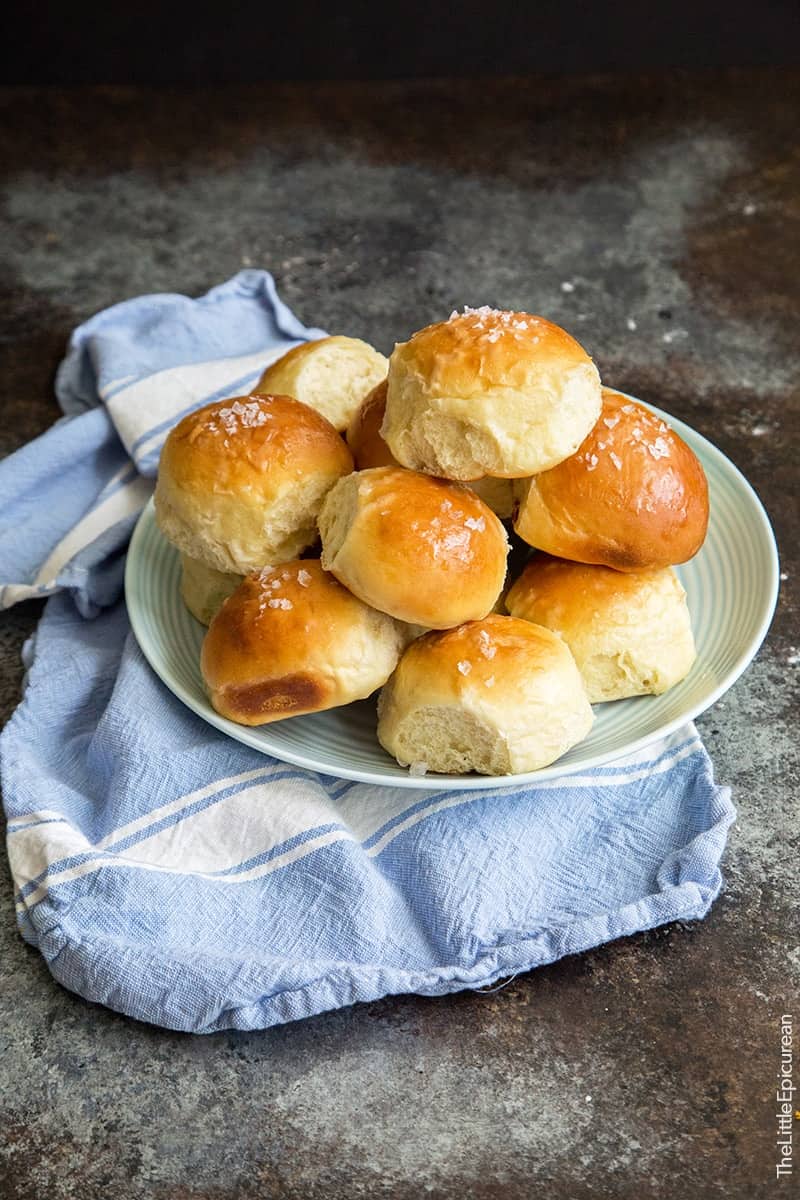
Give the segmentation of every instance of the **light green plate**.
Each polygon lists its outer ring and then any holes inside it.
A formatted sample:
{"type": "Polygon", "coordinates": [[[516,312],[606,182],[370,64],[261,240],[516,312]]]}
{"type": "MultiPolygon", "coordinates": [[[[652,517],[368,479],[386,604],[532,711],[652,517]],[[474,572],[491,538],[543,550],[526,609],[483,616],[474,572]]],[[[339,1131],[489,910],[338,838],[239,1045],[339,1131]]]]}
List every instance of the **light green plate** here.
{"type": "Polygon", "coordinates": [[[677,569],[688,597],[699,658],[686,679],[661,697],[642,697],[595,706],[596,719],[591,734],[550,767],[524,775],[495,777],[426,775],[424,779],[412,777],[381,749],[375,735],[376,713],[372,699],[318,714],[293,718],[256,728],[240,726],[216,714],[205,694],[199,669],[199,656],[204,630],[187,611],[179,595],[180,566],[178,552],[159,534],[151,501],[134,531],[128,555],[125,581],[128,610],[135,635],[146,658],[168,688],[197,714],[230,736],[266,754],[326,774],[384,785],[433,789],[473,789],[544,780],[583,771],[631,753],[680,727],[712,705],[738,678],[758,650],[770,624],[778,592],[778,560],[774,537],[763,507],[745,478],[721,452],[689,427],[654,408],[699,456],[709,480],[710,520],[705,546],[691,562],[677,569]]]}

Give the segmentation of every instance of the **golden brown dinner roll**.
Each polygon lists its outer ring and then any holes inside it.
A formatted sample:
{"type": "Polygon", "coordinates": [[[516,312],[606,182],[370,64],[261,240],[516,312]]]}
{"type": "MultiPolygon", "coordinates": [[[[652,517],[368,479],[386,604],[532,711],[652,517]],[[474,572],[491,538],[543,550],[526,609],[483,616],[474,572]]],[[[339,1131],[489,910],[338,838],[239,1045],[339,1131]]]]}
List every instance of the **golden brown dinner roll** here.
{"type": "Polygon", "coordinates": [[[333,336],[301,344],[288,352],[266,370],[254,391],[289,394],[322,414],[340,431],[344,431],[366,395],[386,376],[388,365],[387,358],[361,339],[341,336],[333,336]]]}
{"type": "Polygon", "coordinates": [[[505,602],[511,615],[546,627],[561,636],[572,651],[591,703],[621,699],[634,695],[663,693],[686,676],[696,655],[685,591],[671,568],[624,573],[603,566],[578,564],[537,553],[510,590],[505,602]]]}
{"type": "MultiPolygon", "coordinates": [[[[357,470],[380,466],[399,465],[381,436],[380,431],[384,416],[388,380],[384,380],[370,393],[354,416],[347,431],[347,441],[353,455],[357,470]]],[[[503,520],[511,517],[514,505],[513,481],[485,476],[467,485],[503,520]]]]}
{"type": "Polygon", "coordinates": [[[324,496],[337,479],[352,470],[352,458],[344,442],[323,416],[293,398],[277,395],[254,395],[216,402],[188,415],[170,432],[162,452],[155,496],[156,519],[163,534],[188,556],[222,572],[241,574],[294,557],[316,537],[316,519],[324,496]]]}
{"type": "Polygon", "coordinates": [[[390,358],[386,412],[381,432],[396,459],[406,467],[467,482],[486,475],[512,478],[525,477],[549,468],[574,453],[600,414],[600,379],[596,368],[583,348],[562,329],[541,317],[483,307],[452,314],[449,320],[426,327],[396,347],[390,358]]]}
{"type": "Polygon", "coordinates": [[[201,651],[201,671],[214,708],[225,717],[244,725],[259,725],[291,716],[332,708],[368,696],[385,682],[395,665],[408,638],[403,625],[366,606],[324,571],[317,560],[298,560],[249,575],[227,601],[212,622],[201,651]]]}
{"type": "Polygon", "coordinates": [[[379,698],[378,738],[385,749],[416,774],[424,772],[510,774],[532,771],[550,764],[588,734],[594,718],[577,667],[566,644],[549,630],[511,617],[493,615],[442,633],[430,633],[410,644],[379,698]]]}
{"type": "Polygon", "coordinates": [[[319,516],[323,566],[366,603],[409,623],[441,630],[486,615],[493,607],[504,582],[508,544],[503,526],[491,510],[466,487],[400,468],[382,467],[354,473],[339,482],[326,499],[319,516]]]}
{"type": "Polygon", "coordinates": [[[557,466],[518,486],[519,509],[513,527],[528,544],[566,559],[609,566],[624,571],[667,566],[689,560],[702,546],[708,522],[708,489],[703,468],[691,449],[658,417],[620,393],[604,388],[602,417],[574,456],[557,466]]]}
{"type": "Polygon", "coordinates": [[[242,581],[243,575],[221,572],[185,555],[181,555],[181,595],[187,607],[194,617],[204,625],[208,625],[224,602],[236,589],[242,581]]]}

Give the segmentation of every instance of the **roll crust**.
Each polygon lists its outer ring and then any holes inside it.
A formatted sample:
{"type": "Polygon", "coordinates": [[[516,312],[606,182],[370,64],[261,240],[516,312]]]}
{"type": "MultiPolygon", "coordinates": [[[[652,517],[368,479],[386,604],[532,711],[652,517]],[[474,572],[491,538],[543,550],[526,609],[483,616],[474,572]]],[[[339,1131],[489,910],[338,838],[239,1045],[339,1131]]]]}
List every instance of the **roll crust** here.
{"type": "MultiPolygon", "coordinates": [[[[383,380],[367,397],[353,418],[347,432],[347,443],[353,455],[357,471],[380,466],[399,466],[380,433],[385,413],[388,380],[383,380]]],[[[514,507],[513,482],[508,479],[485,476],[467,484],[502,520],[510,518],[514,507]]]]}
{"type": "Polygon", "coordinates": [[[227,601],[212,622],[202,646],[201,670],[212,704],[220,714],[240,724],[255,726],[292,716],[324,710],[364,698],[381,686],[390,675],[409,636],[401,623],[366,606],[323,570],[318,560],[303,559],[249,575],[227,601]]]}
{"type": "Polygon", "coordinates": [[[366,396],[386,376],[388,365],[387,358],[363,340],[344,336],[331,336],[297,345],[266,369],[255,391],[290,395],[319,412],[340,432],[345,430],[366,396]]]}
{"type": "Polygon", "coordinates": [[[701,464],[689,447],[657,415],[619,393],[604,387],[602,417],[574,455],[557,466],[517,485],[518,509],[513,528],[529,545],[569,560],[612,567],[623,572],[669,566],[687,561],[700,549],[706,534],[709,510],[707,482],[701,464]]]}
{"type": "Polygon", "coordinates": [[[415,333],[408,342],[396,345],[389,362],[386,414],[380,431],[397,461],[407,467],[467,482],[486,475],[517,479],[548,469],[574,453],[600,414],[600,377],[587,352],[564,330],[539,316],[483,308],[454,313],[448,321],[431,325],[415,333]]]}
{"type": "Polygon", "coordinates": [[[440,629],[485,616],[493,608],[504,583],[508,543],[503,526],[491,510],[467,487],[400,468],[382,467],[354,473],[337,484],[326,499],[319,518],[323,566],[366,603],[411,624],[440,629]]]}
{"type": "Polygon", "coordinates": [[[287,395],[253,395],[213,403],[188,415],[170,432],[162,452],[155,496],[156,519],[164,535],[187,556],[221,572],[241,574],[293,558],[315,540],[316,520],[325,494],[340,477],[352,470],[352,458],[342,438],[322,415],[287,395]]]}
{"type": "Polygon", "coordinates": [[[346,440],[354,459],[356,470],[362,470],[375,467],[400,465],[394,457],[380,432],[385,410],[388,380],[384,379],[376,387],[372,389],[353,416],[347,431],[346,440]]]}
{"type": "Polygon", "coordinates": [[[624,573],[602,566],[573,563],[538,553],[533,557],[507,594],[506,605],[512,616],[536,623],[557,633],[570,648],[583,679],[590,702],[595,703],[646,694],[662,694],[685,677],[697,657],[685,592],[674,571],[670,568],[624,573]]]}
{"type": "Polygon", "coordinates": [[[378,737],[383,747],[403,765],[444,773],[472,771],[488,774],[510,774],[536,770],[554,761],[589,733],[594,718],[577,668],[567,645],[549,630],[511,617],[493,615],[445,632],[427,634],[409,645],[379,699],[378,737]]]}

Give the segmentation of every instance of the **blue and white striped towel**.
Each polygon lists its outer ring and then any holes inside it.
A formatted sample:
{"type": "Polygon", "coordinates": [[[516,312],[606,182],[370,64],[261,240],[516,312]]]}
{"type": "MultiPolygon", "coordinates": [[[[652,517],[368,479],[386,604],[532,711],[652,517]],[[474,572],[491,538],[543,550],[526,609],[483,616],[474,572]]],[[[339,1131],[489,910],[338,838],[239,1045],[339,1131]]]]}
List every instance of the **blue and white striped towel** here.
{"type": "Polygon", "coordinates": [[[722,885],[718,866],[734,811],[727,789],[714,786],[710,763],[692,725],[635,756],[580,776],[533,787],[454,793],[382,788],[334,780],[266,758],[210,728],[169,694],[147,666],[131,634],[121,593],[124,553],[131,526],[149,495],[164,434],[183,413],[203,402],[246,391],[269,360],[298,341],[321,335],[302,326],[279,300],[269,274],[247,270],[198,301],[179,296],[148,296],[115,306],[78,329],[56,380],[65,419],[0,465],[0,600],[4,607],[31,596],[52,595],[35,636],[27,646],[26,694],[0,741],[9,849],[20,931],[42,952],[57,980],[84,996],[146,1021],[194,1032],[264,1027],[393,992],[436,994],[484,986],[497,979],[665,922],[703,917],[722,885]]]}

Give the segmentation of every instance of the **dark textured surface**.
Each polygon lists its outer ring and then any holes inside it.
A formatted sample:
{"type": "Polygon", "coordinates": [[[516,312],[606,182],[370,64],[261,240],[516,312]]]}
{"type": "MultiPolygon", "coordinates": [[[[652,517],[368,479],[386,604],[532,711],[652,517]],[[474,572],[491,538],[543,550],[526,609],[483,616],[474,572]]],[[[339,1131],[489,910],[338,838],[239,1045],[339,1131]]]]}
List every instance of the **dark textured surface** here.
{"type": "Polygon", "coordinates": [[[13,35],[0,40],[0,81],[15,84],[208,84],[315,79],[333,80],[495,76],[541,72],[577,73],[656,68],[798,64],[799,11],[795,0],[760,0],[756,16],[749,0],[676,0],[643,8],[640,0],[538,0],[531,4],[513,0],[458,0],[405,0],[400,4],[353,0],[331,6],[303,0],[287,5],[264,4],[262,0],[236,0],[221,19],[218,5],[195,0],[138,0],[135,5],[108,4],[97,0],[36,0],[35,4],[13,6],[13,35]]]}
{"type": "MultiPolygon", "coordinates": [[[[797,847],[797,476],[800,169],[796,138],[800,75],[768,72],[595,81],[292,87],[189,93],[19,91],[2,94],[0,161],[4,162],[1,451],[8,452],[56,419],[51,377],[71,327],[104,305],[143,291],[200,292],[247,264],[272,268],[284,298],[309,323],[365,336],[386,352],[394,339],[464,303],[529,308],[566,325],[588,346],[606,380],[674,412],[714,440],[754,482],[775,522],[786,576],[775,624],[760,657],[729,694],[699,722],[722,782],[732,785],[739,813],[725,859],[726,890],[704,922],[645,934],[518,978],[503,990],[436,1000],[388,999],[260,1034],[187,1037],[138,1025],[63,992],[15,932],[10,881],[4,873],[0,927],[0,1196],[41,1200],[311,1198],[496,1196],[752,1198],[791,1194],[796,1178],[775,1182],[774,1090],[781,1012],[800,1014],[797,847]]],[[[38,615],[31,604],[0,617],[2,717],[9,715],[19,692],[18,648],[38,615]]]]}

